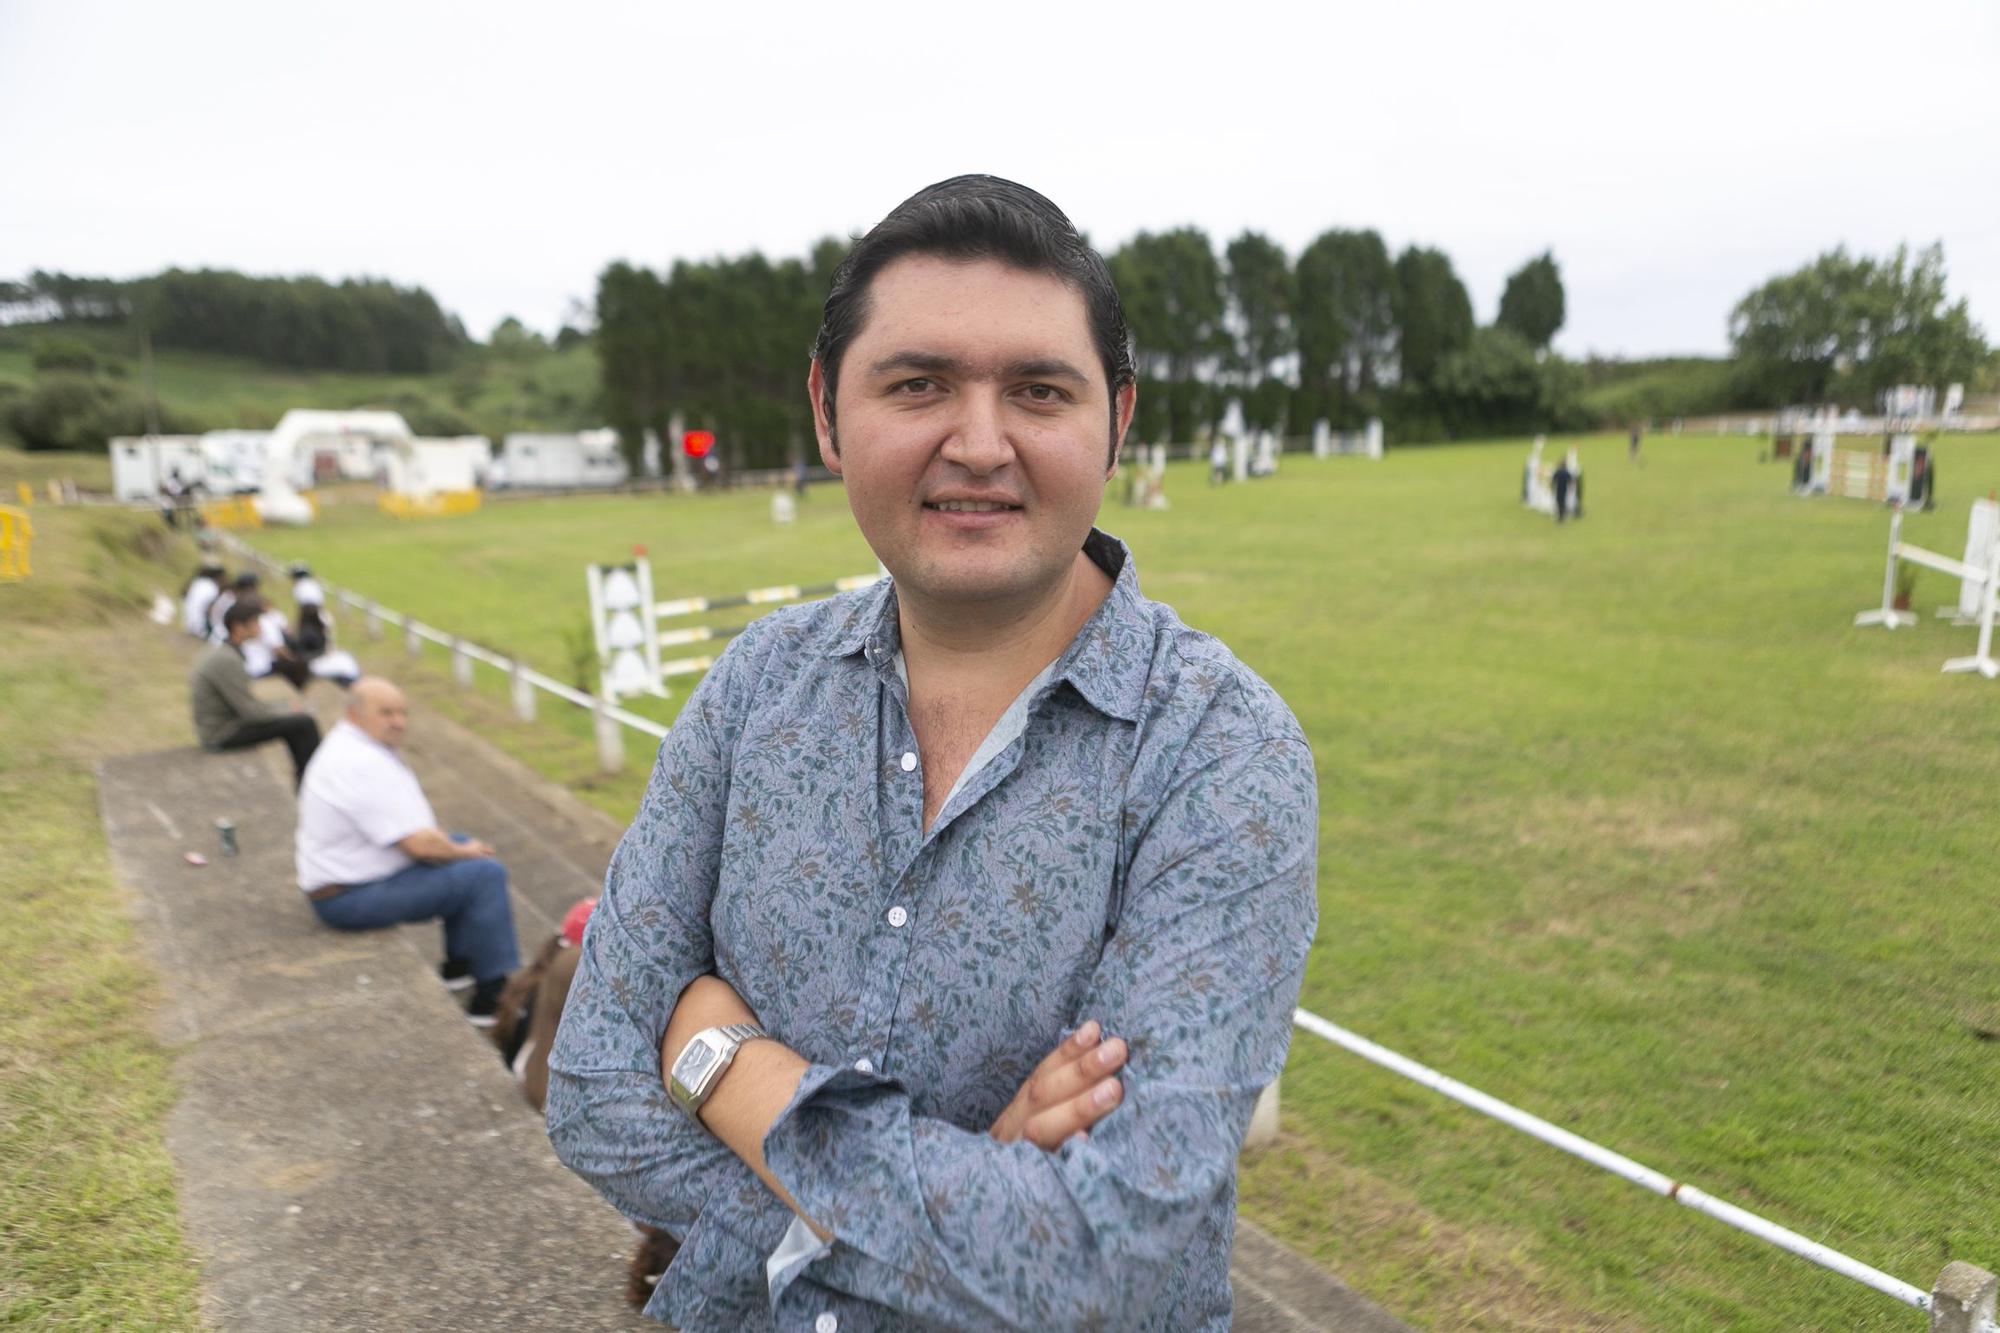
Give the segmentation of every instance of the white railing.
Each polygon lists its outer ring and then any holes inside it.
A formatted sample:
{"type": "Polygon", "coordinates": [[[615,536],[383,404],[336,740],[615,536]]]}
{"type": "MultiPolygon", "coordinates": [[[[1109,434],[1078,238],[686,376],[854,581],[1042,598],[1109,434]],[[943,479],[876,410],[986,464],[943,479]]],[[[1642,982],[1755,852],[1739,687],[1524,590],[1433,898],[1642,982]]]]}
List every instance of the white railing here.
{"type": "MultiPolygon", "coordinates": [[[[668,725],[626,710],[604,698],[573,687],[528,666],[517,657],[493,650],[394,610],[356,592],[319,580],[327,595],[362,614],[368,639],[381,640],[385,623],[400,627],[407,656],[420,657],[423,642],[444,646],[451,655],[453,677],[462,688],[473,686],[475,664],[486,665],[509,678],[514,712],[523,721],[534,721],[537,714],[536,694],[546,693],[593,714],[599,763],[604,772],[615,773],[624,769],[623,731],[629,729],[660,741],[670,732],[668,725]]],[[[284,565],[225,533],[222,540],[234,553],[283,575],[284,565]]]]}
{"type": "Polygon", "coordinates": [[[1303,1030],[1624,1179],[1922,1311],[1932,1312],[1932,1329],[1945,1333],[2000,1333],[1992,1315],[1992,1275],[1958,1261],[1946,1267],[1933,1291],[1927,1291],[1666,1175],[1458,1081],[1301,1008],[1294,1011],[1294,1025],[1303,1030]],[[1960,1287],[1983,1285],[1986,1293],[1983,1305],[1976,1296],[1961,1303],[1960,1287]]]}

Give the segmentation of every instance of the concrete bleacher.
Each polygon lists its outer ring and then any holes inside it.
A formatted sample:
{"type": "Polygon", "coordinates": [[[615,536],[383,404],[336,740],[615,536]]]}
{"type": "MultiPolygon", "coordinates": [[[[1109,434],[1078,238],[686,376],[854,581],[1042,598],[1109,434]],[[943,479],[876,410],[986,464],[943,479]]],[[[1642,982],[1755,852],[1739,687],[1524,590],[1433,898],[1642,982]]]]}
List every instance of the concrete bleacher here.
{"type": "Polygon", "coordinates": [[[344,935],[321,928],[292,887],[292,794],[261,753],[211,756],[192,749],[109,760],[99,767],[102,808],[119,876],[139,896],[140,932],[166,980],[165,1034],[177,1047],[181,1099],[169,1119],[166,1141],[179,1169],[184,1227],[204,1269],[203,1317],[218,1330],[648,1326],[619,1300],[633,1233],[556,1160],[493,1047],[467,1024],[434,974],[435,928],[344,935]],[[218,856],[216,818],[236,823],[241,854],[218,856]],[[188,850],[210,857],[206,868],[186,864],[188,850]]]}
{"type": "MultiPolygon", "coordinates": [[[[650,1327],[619,1300],[632,1234],[621,1219],[554,1159],[537,1118],[486,1040],[466,1023],[434,974],[440,941],[433,925],[350,935],[321,928],[294,888],[291,836],[296,812],[281,746],[217,756],[190,749],[109,760],[99,768],[103,814],[118,872],[138,900],[142,933],[166,981],[165,1033],[180,1050],[181,1101],[168,1123],[188,1235],[204,1266],[204,1316],[219,1329],[650,1327]],[[216,818],[236,824],[240,855],[218,856],[216,818]],[[188,850],[210,858],[200,869],[183,862],[188,850]]],[[[621,826],[459,727],[417,708],[403,748],[443,826],[487,839],[508,865],[524,957],[549,935],[574,900],[597,892],[621,826]]],[[[1403,1326],[1255,1227],[1241,1224],[1235,1258],[1236,1328],[1256,1333],[1313,1329],[1384,1333],[1403,1326]]],[[[316,688],[323,724],[331,724],[339,696],[316,688]]]]}

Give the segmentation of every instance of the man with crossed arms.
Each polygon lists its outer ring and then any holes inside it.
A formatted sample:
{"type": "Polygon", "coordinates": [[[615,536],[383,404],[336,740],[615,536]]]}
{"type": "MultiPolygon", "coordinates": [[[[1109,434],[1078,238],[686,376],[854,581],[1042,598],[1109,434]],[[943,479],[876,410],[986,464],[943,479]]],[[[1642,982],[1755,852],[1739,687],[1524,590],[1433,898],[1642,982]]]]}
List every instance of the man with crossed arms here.
{"type": "Polygon", "coordinates": [[[1137,397],[1123,314],[1104,264],[1052,202],[994,177],[960,177],[920,191],[859,241],[832,281],[808,379],[821,453],[892,581],[764,618],[739,637],[697,688],[661,750],[648,793],[611,866],[551,1061],[549,1131],[561,1158],[629,1216],[683,1239],[647,1311],[682,1328],[1227,1328],[1237,1152],[1257,1093],[1280,1073],[1315,916],[1316,787],[1310,750],[1285,704],[1221,645],[1141,596],[1130,552],[1092,526],[1137,397]]]}

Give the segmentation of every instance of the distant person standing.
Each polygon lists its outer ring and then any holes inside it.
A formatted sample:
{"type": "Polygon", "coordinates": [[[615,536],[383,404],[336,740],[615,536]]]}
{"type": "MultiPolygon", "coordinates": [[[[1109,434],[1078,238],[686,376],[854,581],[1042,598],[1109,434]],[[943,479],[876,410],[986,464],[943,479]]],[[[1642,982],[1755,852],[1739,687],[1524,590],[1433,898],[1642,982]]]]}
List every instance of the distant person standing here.
{"type": "Polygon", "coordinates": [[[1643,432],[1641,425],[1634,424],[1630,429],[1628,447],[1628,459],[1633,462],[1639,462],[1643,432]]]}
{"type": "Polygon", "coordinates": [[[225,641],[211,646],[198,661],[190,681],[191,706],[196,734],[204,750],[227,751],[282,739],[291,754],[296,786],[319,743],[318,724],[295,703],[289,712],[255,697],[243,659],[243,645],[257,637],[263,605],[253,596],[234,603],[224,614],[225,641]]]}
{"type": "Polygon", "coordinates": [[[1221,485],[1227,480],[1229,465],[1229,454],[1224,439],[1218,435],[1213,438],[1209,452],[1209,482],[1211,486],[1221,485]]]}
{"type": "Polygon", "coordinates": [[[1554,518],[1559,525],[1568,519],[1572,477],[1570,466],[1570,456],[1566,455],[1553,472],[1551,479],[1554,502],[1554,518]]]}
{"type": "Polygon", "coordinates": [[[1580,520],[1583,516],[1583,471],[1578,450],[1573,447],[1566,453],[1565,464],[1569,472],[1570,480],[1569,517],[1580,520]]]}

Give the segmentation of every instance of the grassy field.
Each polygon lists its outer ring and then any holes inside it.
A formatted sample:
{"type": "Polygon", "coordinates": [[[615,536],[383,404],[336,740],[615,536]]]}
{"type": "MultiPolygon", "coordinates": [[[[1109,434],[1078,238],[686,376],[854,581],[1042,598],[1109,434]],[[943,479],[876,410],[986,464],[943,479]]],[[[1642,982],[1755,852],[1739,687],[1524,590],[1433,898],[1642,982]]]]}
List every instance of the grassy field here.
{"type": "Polygon", "coordinates": [[[187,555],[140,515],[37,507],[35,576],[24,584],[0,584],[0,827],[4,827],[5,889],[0,892],[0,1326],[197,1328],[195,1268],[178,1231],[173,1169],[161,1142],[161,1126],[175,1096],[168,1055],[151,1034],[158,984],[135,944],[126,901],[112,877],[99,817],[93,761],[104,754],[186,742],[184,666],[166,636],[139,621],[135,609],[162,580],[159,558],[182,563],[187,555]]]}
{"type": "MultiPolygon", "coordinates": [[[[1313,738],[1322,782],[1321,927],[1304,992],[1306,1006],[1425,1062],[1925,1287],[1950,1257],[2000,1263],[1993,1174],[2000,1152],[2000,934],[1992,913],[1995,686],[1937,671],[1974,636],[1937,621],[1894,635],[1849,624],[1878,594],[1887,517],[1874,505],[1793,499],[1755,441],[1653,438],[1635,467],[1618,439],[1585,440],[1588,519],[1560,529],[1516,506],[1522,447],[1443,447],[1394,453],[1384,462],[1290,460],[1277,480],[1210,491],[1191,467],[1173,471],[1166,514],[1108,509],[1102,524],[1133,544],[1146,591],[1225,640],[1284,694],[1313,738]]],[[[1245,1208],[1406,1317],[1440,1327],[1913,1328],[1914,1312],[1625,1185],[1302,1035],[1286,1075],[1284,1145],[1245,1171],[1245,1208]]],[[[559,672],[586,613],[582,564],[649,546],[663,597],[830,578],[871,564],[836,490],[822,492],[792,529],[769,524],[761,495],[498,503],[469,518],[397,526],[364,509],[335,510],[315,529],[262,534],[263,546],[395,606],[559,672]]],[[[2000,484],[2000,441],[1957,438],[1938,449],[1948,503],[1905,524],[1906,539],[1956,554],[1968,497],[2000,484]]],[[[573,780],[589,770],[578,718],[543,728],[532,761],[573,780]]],[[[629,814],[638,783],[596,784],[599,803],[629,814]]],[[[1955,599],[1955,587],[1930,574],[1916,594],[1924,608],[1955,599]]]]}

